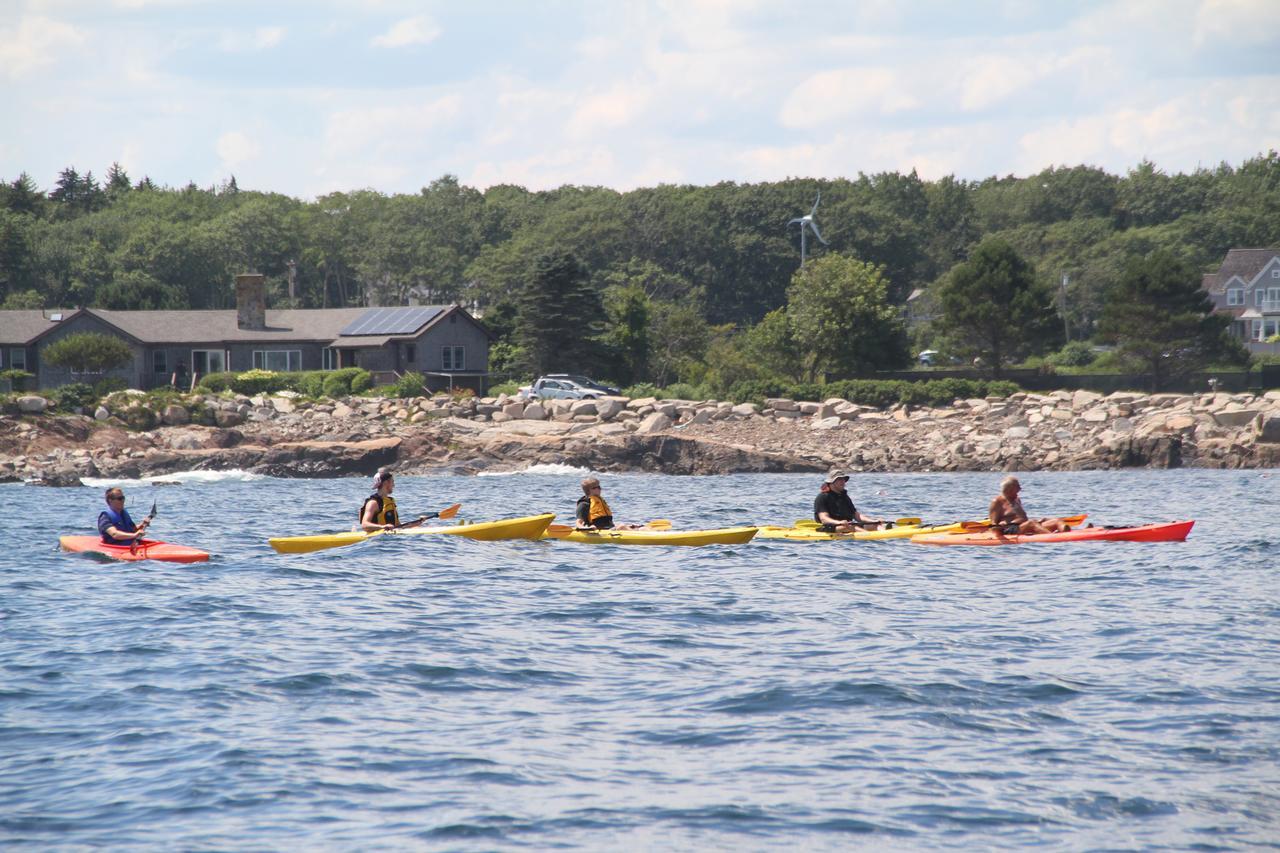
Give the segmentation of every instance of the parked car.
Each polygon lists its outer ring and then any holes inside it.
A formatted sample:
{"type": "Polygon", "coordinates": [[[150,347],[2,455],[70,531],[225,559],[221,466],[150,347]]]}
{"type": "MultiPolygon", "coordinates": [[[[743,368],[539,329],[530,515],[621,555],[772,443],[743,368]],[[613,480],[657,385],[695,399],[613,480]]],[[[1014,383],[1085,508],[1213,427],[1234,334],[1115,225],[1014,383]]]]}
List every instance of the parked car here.
{"type": "Polygon", "coordinates": [[[616,395],[620,393],[618,389],[610,387],[581,376],[566,374],[549,374],[538,379],[530,386],[524,386],[519,391],[519,396],[525,399],[596,399],[603,396],[616,395]]]}
{"type": "Polygon", "coordinates": [[[930,349],[926,349],[918,354],[918,359],[921,365],[930,366],[934,365],[938,355],[938,351],[930,349]]]}

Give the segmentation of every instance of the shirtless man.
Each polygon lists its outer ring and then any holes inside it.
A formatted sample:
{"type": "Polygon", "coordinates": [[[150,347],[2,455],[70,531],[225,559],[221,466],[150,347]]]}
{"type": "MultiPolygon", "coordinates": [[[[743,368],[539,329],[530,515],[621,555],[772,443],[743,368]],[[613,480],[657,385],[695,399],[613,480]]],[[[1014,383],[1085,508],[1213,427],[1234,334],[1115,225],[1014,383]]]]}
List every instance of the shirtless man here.
{"type": "Polygon", "coordinates": [[[1021,487],[1019,482],[1015,477],[1009,476],[1002,481],[1000,495],[993,499],[989,508],[989,520],[995,529],[1002,530],[1016,524],[1018,533],[1029,534],[1061,532],[1071,528],[1060,518],[1044,518],[1036,520],[1029,519],[1019,497],[1021,487]]]}

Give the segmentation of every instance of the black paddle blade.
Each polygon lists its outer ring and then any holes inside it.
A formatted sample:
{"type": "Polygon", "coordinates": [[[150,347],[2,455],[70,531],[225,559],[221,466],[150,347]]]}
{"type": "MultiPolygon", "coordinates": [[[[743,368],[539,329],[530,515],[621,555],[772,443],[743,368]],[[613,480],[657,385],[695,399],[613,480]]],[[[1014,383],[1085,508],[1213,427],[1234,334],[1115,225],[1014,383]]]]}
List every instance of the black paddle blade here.
{"type": "Polygon", "coordinates": [[[156,517],[157,513],[157,506],[155,501],[153,499],[153,504],[149,512],[148,517],[152,518],[156,517]]]}

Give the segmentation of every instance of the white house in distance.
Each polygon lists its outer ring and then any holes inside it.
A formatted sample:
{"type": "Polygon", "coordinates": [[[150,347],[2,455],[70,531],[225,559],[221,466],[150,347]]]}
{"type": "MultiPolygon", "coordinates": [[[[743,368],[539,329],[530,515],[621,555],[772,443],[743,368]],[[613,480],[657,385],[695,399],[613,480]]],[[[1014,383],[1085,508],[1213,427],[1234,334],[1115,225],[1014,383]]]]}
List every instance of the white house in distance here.
{"type": "Polygon", "coordinates": [[[1280,353],[1280,344],[1265,342],[1273,336],[1280,335],[1280,248],[1229,250],[1217,272],[1203,275],[1202,287],[1209,295],[1217,312],[1230,315],[1232,319],[1230,330],[1253,353],[1280,353]]]}

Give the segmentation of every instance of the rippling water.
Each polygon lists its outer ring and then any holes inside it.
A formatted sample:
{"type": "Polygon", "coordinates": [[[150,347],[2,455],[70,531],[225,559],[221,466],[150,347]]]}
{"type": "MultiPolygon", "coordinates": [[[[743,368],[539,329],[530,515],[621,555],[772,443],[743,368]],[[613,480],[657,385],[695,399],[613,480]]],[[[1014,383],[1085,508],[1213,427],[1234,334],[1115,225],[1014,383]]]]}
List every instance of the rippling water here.
{"type": "MultiPolygon", "coordinates": [[[[135,849],[440,848],[743,849],[886,847],[1240,848],[1280,840],[1280,473],[1176,471],[1025,475],[1024,499],[1034,513],[1089,511],[1098,523],[1199,518],[1188,543],[936,549],[903,543],[752,543],[734,548],[646,549],[408,537],[308,555],[276,556],[266,537],[346,528],[367,490],[365,480],[199,482],[126,488],[136,515],[158,500],[157,536],[215,552],[208,565],[105,564],[55,551],[58,532],[90,532],[102,490],[0,487],[9,509],[0,581],[0,843],[34,849],[106,845],[135,849]]],[[[670,518],[683,527],[778,522],[806,516],[817,477],[785,475],[693,478],[605,476],[606,494],[620,518],[670,518]]],[[[554,509],[570,517],[578,476],[566,472],[475,478],[403,477],[396,494],[406,516],[459,501],[476,520],[554,509]]],[[[981,515],[1000,475],[857,475],[850,486],[861,509],[940,520],[981,515]]]]}

